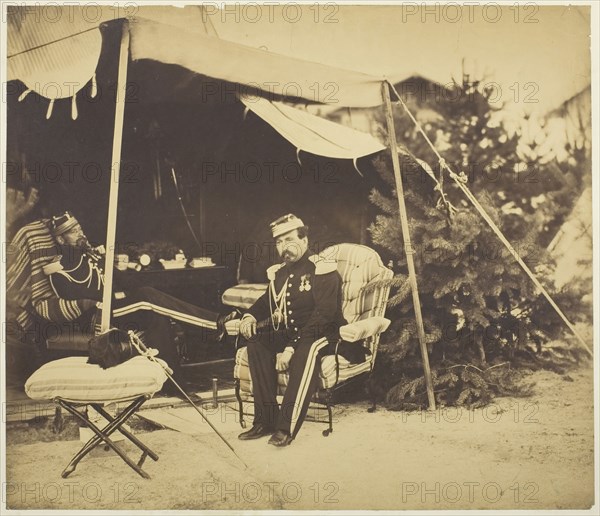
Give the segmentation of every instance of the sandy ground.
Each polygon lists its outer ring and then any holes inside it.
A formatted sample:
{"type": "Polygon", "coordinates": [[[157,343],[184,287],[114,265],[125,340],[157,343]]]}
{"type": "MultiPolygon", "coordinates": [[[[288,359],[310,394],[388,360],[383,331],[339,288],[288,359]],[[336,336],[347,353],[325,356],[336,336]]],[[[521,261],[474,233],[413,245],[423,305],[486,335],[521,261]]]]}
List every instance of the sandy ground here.
{"type": "Polygon", "coordinates": [[[523,399],[502,398],[483,410],[473,411],[450,409],[430,413],[366,412],[366,404],[343,405],[336,412],[335,430],[328,438],[321,435],[323,424],[306,423],[296,441],[283,450],[267,445],[266,439],[244,443],[235,438],[240,430],[230,411],[213,417],[223,432],[249,467],[245,468],[197,416],[199,433],[192,435],[165,429],[141,434],[142,439],[161,456],[157,463],[148,459],[144,467],[153,479],[144,481],[117,457],[101,451],[83,460],[71,476],[63,480],[59,474],[79,445],[78,441],[9,445],[7,452],[7,474],[6,497],[9,508],[68,509],[277,509],[388,509],[392,510],[421,509],[587,509],[594,504],[593,378],[591,367],[562,376],[549,372],[537,372],[528,379],[536,383],[534,397],[523,399]]]}

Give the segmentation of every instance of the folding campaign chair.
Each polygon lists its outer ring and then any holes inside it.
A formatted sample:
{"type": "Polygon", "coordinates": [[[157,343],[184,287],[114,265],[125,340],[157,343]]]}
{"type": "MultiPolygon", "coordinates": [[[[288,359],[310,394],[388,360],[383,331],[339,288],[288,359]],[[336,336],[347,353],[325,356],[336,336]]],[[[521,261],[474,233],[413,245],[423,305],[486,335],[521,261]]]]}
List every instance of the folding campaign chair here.
{"type": "MultiPolygon", "coordinates": [[[[332,409],[335,391],[350,383],[368,378],[373,370],[381,333],[385,331],[391,322],[384,317],[390,288],[384,281],[393,278],[393,272],[384,266],[379,256],[374,250],[362,245],[346,243],[332,246],[322,251],[321,255],[328,260],[336,260],[342,281],[342,310],[348,324],[340,328],[340,338],[338,342],[359,342],[367,349],[367,359],[363,362],[354,365],[337,353],[324,356],[321,361],[318,389],[312,401],[319,408],[325,408],[328,413],[328,428],[322,432],[326,436],[333,431],[333,420],[332,409]]],[[[239,348],[236,354],[234,371],[235,387],[241,426],[245,427],[243,403],[252,399],[252,381],[248,364],[247,348],[244,346],[239,348]]],[[[260,286],[252,285],[250,291],[243,294],[232,289],[227,300],[239,308],[245,308],[241,303],[245,297],[255,298],[260,286]]],[[[278,376],[277,395],[284,395],[288,382],[288,372],[280,372],[278,376]]],[[[234,335],[239,333],[239,320],[226,322],[227,334],[234,335]]]]}
{"type": "Polygon", "coordinates": [[[87,357],[68,357],[47,363],[32,374],[25,384],[25,391],[30,398],[37,400],[52,400],[59,406],[64,408],[94,433],[93,437],[76,453],[62,473],[63,478],[68,477],[76,468],[79,462],[95,448],[103,442],[118,454],[124,462],[145,479],[151,478],[141,467],[148,456],[157,462],[159,456],[123,427],[126,421],[138,411],[146,401],[161,389],[167,377],[160,364],[153,362],[142,356],[137,356],[112,368],[104,369],[97,365],[87,364],[87,357]],[[118,431],[143,452],[136,464],[109,436],[118,431]],[[87,417],[87,406],[93,407],[108,423],[100,429],[87,417]],[[114,418],[105,410],[104,405],[113,404],[126,405],[114,418]]]}

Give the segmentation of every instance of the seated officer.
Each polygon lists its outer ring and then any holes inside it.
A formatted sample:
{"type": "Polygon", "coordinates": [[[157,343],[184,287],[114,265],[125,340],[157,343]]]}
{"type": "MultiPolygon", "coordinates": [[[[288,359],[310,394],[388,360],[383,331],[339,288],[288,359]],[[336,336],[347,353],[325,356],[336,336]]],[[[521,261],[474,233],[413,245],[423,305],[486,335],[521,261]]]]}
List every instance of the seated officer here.
{"type": "MultiPolygon", "coordinates": [[[[142,287],[129,292],[113,292],[112,316],[114,324],[122,328],[143,330],[148,346],[159,350],[159,356],[166,361],[173,370],[175,379],[180,379],[179,357],[171,336],[169,318],[206,329],[214,331],[218,341],[224,336],[224,322],[235,315],[235,311],[226,317],[214,312],[193,305],[150,287],[142,287]]],[[[92,248],[82,228],[76,218],[67,212],[52,218],[50,222],[50,230],[58,246],[58,256],[43,268],[57,297],[64,302],[77,301],[85,306],[101,306],[104,282],[104,257],[97,250],[92,248]]],[[[118,285],[118,270],[115,270],[115,281],[118,285]]]]}
{"type": "Polygon", "coordinates": [[[269,434],[273,434],[268,443],[277,446],[286,446],[295,438],[306,415],[310,401],[317,387],[321,356],[330,343],[336,344],[339,334],[339,327],[345,323],[341,308],[341,281],[335,261],[327,261],[309,253],[307,227],[294,215],[290,214],[276,220],[270,225],[277,251],[283,262],[268,269],[269,288],[244,315],[240,323],[240,333],[247,341],[249,367],[253,385],[254,405],[254,421],[251,429],[239,435],[242,440],[256,439],[269,434]],[[289,369],[289,381],[280,409],[276,401],[277,372],[289,369]],[[283,352],[276,362],[275,357],[278,352],[283,352]]]}

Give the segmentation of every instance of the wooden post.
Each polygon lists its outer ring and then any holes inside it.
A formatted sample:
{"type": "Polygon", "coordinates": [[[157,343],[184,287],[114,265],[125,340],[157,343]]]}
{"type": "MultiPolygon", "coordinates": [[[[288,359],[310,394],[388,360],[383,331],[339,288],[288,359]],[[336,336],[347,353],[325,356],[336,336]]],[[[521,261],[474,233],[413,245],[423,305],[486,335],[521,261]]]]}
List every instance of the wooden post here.
{"type": "Polygon", "coordinates": [[[109,202],[108,207],[105,263],[101,326],[101,332],[107,331],[110,327],[113,275],[115,248],[119,184],[123,126],[126,97],[126,87],[129,52],[129,29],[127,21],[123,21],[118,70],[118,79],[116,93],[115,114],[111,168],[109,202]]]}
{"type": "Polygon", "coordinates": [[[420,303],[418,287],[412,249],[407,215],[403,189],[401,172],[398,154],[394,121],[388,83],[384,82],[382,85],[385,103],[387,127],[394,173],[404,246],[408,269],[419,342],[422,358],[425,381],[430,411],[436,408],[434,393],[423,322],[420,303]]]}

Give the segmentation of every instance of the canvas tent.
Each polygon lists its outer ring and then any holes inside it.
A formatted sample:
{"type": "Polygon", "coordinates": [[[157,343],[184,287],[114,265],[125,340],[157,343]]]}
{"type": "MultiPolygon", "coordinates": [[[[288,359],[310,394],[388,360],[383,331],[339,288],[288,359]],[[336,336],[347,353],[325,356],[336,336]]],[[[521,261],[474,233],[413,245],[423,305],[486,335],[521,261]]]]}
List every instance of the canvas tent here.
{"type": "MultiPolygon", "coordinates": [[[[108,264],[112,262],[114,253],[123,123],[127,90],[127,70],[129,61],[145,58],[181,66],[209,77],[243,87],[236,95],[244,95],[246,107],[253,109],[248,93],[256,93],[267,100],[304,99],[309,103],[333,104],[349,107],[368,107],[385,103],[392,109],[385,79],[265,52],[218,39],[201,6],[188,7],[184,10],[143,6],[122,24],[117,81],[112,159],[112,178],[109,196],[108,225],[106,243],[108,264]]],[[[93,22],[82,7],[56,7],[56,18],[50,23],[40,15],[41,6],[33,16],[31,9],[9,8],[9,39],[8,57],[9,79],[20,79],[28,86],[21,98],[33,91],[50,100],[46,117],[51,117],[54,100],[62,98],[72,98],[72,118],[77,118],[77,93],[90,81],[95,84],[94,63],[99,57],[98,27],[116,16],[110,7],[98,7],[93,22]],[[43,88],[50,83],[58,86],[51,92],[43,88]]],[[[297,114],[292,109],[260,101],[255,109],[282,134],[321,153],[331,152],[353,158],[381,150],[379,143],[362,137],[354,149],[348,147],[344,137],[331,130],[332,126],[307,114],[297,114]]],[[[420,329],[419,334],[426,372],[430,405],[434,406],[434,401],[412,256],[407,254],[414,302],[420,329]]],[[[392,156],[395,168],[404,236],[408,249],[410,244],[394,133],[391,127],[392,156]]],[[[112,268],[107,268],[106,275],[102,322],[104,330],[109,326],[112,279],[112,268]]]]}
{"type": "Polygon", "coordinates": [[[590,214],[592,210],[592,189],[588,187],[584,190],[567,219],[561,227],[549,245],[547,250],[556,261],[556,268],[554,272],[554,280],[556,285],[559,289],[572,282],[580,280],[589,282],[590,292],[592,283],[591,268],[593,257],[593,247],[590,214]]]}
{"type": "MultiPolygon", "coordinates": [[[[9,79],[21,79],[27,87],[21,98],[33,91],[49,99],[46,117],[52,116],[53,100],[71,98],[71,117],[78,117],[77,93],[89,83],[94,91],[96,64],[100,54],[98,34],[102,24],[120,21],[121,37],[119,47],[112,149],[112,176],[110,184],[106,246],[108,264],[113,259],[123,138],[122,134],[128,88],[128,66],[137,60],[148,59],[184,68],[209,78],[206,84],[217,88],[211,93],[222,96],[232,92],[224,89],[233,87],[235,96],[301,151],[355,160],[383,148],[374,138],[345,130],[285,104],[285,100],[310,104],[332,104],[339,107],[360,108],[385,105],[390,146],[407,262],[430,407],[435,407],[423,326],[406,210],[392,114],[389,84],[385,79],[259,50],[219,39],[200,5],[182,9],[142,6],[126,19],[112,8],[97,6],[93,18],[82,7],[53,7],[57,14],[53,20],[36,15],[36,9],[10,8],[8,20],[8,63],[9,79]]],[[[108,329],[113,269],[107,268],[101,326],[108,329]]]]}
{"type": "MultiPolygon", "coordinates": [[[[295,95],[304,91],[312,98],[321,93],[315,89],[313,78],[321,74],[324,95],[331,96],[328,85],[349,84],[351,89],[337,88],[340,95],[352,96],[364,104],[363,84],[370,83],[366,76],[291,59],[218,40],[209,22],[203,19],[201,7],[193,6],[180,9],[169,7],[145,7],[138,9],[127,25],[131,40],[131,60],[128,64],[128,81],[127,123],[136,120],[135,135],[127,134],[123,145],[130,146],[132,138],[145,130],[141,125],[153,123],[148,114],[159,102],[167,106],[162,111],[173,110],[173,117],[185,115],[175,103],[186,102],[194,107],[202,104],[203,110],[195,110],[196,122],[187,118],[179,125],[212,126],[209,131],[197,131],[198,142],[186,141],[188,147],[206,144],[207,161],[220,164],[230,158],[223,152],[211,152],[223,144],[214,141],[212,132],[218,129],[214,121],[217,116],[230,126],[230,134],[221,136],[231,141],[236,135],[238,120],[232,121],[232,117],[238,117],[236,104],[252,112],[247,125],[256,126],[253,119],[255,113],[294,146],[298,161],[304,160],[303,153],[352,160],[383,150],[384,146],[369,135],[349,130],[279,102],[269,102],[273,98],[283,98],[276,89],[295,95]],[[253,72],[242,77],[239,67],[253,61],[253,72]],[[262,69],[264,74],[261,79],[254,70],[262,69]],[[196,70],[218,68],[209,72],[196,70]],[[189,93],[198,89],[198,96],[189,93]],[[191,51],[202,47],[202,52],[191,51]],[[179,36],[172,38],[174,30],[179,36]],[[189,63],[191,55],[196,61],[189,63]]],[[[117,71],[113,64],[118,59],[118,47],[112,56],[111,66],[106,66],[106,47],[119,45],[113,9],[105,8],[93,17],[84,10],[65,8],[62,14],[35,16],[35,10],[14,10],[9,19],[9,79],[20,78],[40,95],[26,96],[27,90],[20,96],[24,105],[13,107],[12,112],[24,113],[35,103],[51,108],[43,94],[58,98],[72,95],[73,114],[87,110],[98,125],[98,147],[105,145],[105,127],[99,125],[109,123],[106,114],[89,108],[96,88],[98,97],[114,94],[115,84],[106,84],[106,77],[116,77],[117,71]],[[86,75],[76,78],[70,76],[75,61],[85,61],[86,75]],[[102,54],[99,64],[96,40],[102,31],[102,54]],[[64,46],[71,38],[77,51],[64,46]],[[48,79],[48,67],[52,70],[52,81],[48,79]],[[54,23],[41,23],[46,17],[54,23]],[[101,77],[93,77],[96,69],[101,77]],[[70,39],[68,29],[75,33],[70,39]]],[[[37,125],[28,122],[28,133],[40,133],[44,140],[60,147],[61,139],[46,131],[36,112],[37,125]]],[[[67,116],[64,105],[69,102],[64,100],[56,112],[43,111],[54,118],[67,116]]],[[[38,162],[56,156],[53,147],[39,153],[38,162]]],[[[96,149],[87,148],[86,160],[102,161],[96,149]]],[[[182,127],[164,127],[167,139],[182,127]]],[[[80,117],[73,126],[83,132],[85,122],[80,117]]],[[[73,160],[82,159],[73,145],[73,160]]],[[[337,93],[330,102],[339,102],[337,93]]],[[[274,160],[283,160],[275,153],[274,160]]],[[[144,163],[146,170],[151,163],[144,163]]]]}
{"type": "MultiPolygon", "coordinates": [[[[240,103],[236,98],[243,95],[246,108],[267,122],[272,128],[291,142],[300,160],[303,152],[343,159],[356,159],[379,151],[385,148],[369,135],[351,131],[278,102],[270,102],[265,98],[284,98],[277,93],[277,85],[288,94],[297,95],[303,91],[312,98],[321,93],[315,90],[313,78],[320,76],[323,92],[330,97],[328,85],[349,84],[349,89],[342,87],[330,101],[337,102],[339,96],[352,96],[359,103],[365,103],[364,85],[373,81],[362,74],[331,69],[299,60],[290,59],[222,41],[215,37],[211,24],[203,19],[201,7],[194,6],[181,9],[170,7],[144,7],[136,10],[136,15],[129,20],[127,33],[131,35],[131,60],[129,64],[127,116],[130,120],[141,117],[138,103],[172,103],[168,110],[184,96],[189,104],[203,104],[207,109],[195,115],[206,125],[211,124],[216,112],[222,119],[229,115],[222,107],[240,103]],[[242,74],[240,67],[253,61],[252,73],[242,74]],[[182,71],[194,71],[204,80],[196,81],[182,71]],[[188,94],[192,89],[203,90],[196,96],[188,94]],[[260,78],[255,70],[262,70],[264,75],[260,78]],[[191,50],[201,47],[202,53],[191,50]],[[150,68],[153,62],[162,65],[150,68]],[[161,90],[156,84],[166,84],[161,90]]],[[[107,8],[100,10],[91,23],[90,14],[83,10],[65,8],[62,14],[38,16],[29,9],[27,17],[17,8],[9,17],[9,79],[22,78],[28,87],[37,88],[42,96],[26,102],[51,106],[44,98],[44,93],[59,98],[72,95],[72,106],[77,106],[77,95],[81,98],[90,90],[89,97],[93,97],[96,84],[101,84],[103,77],[96,79],[90,61],[95,65],[98,58],[96,40],[102,28],[104,49],[119,40],[113,25],[114,10],[107,8]],[[86,75],[71,81],[72,62],[85,60],[86,75]],[[75,57],[73,49],[64,46],[71,38],[77,51],[75,57]],[[52,81],[48,82],[48,66],[52,69],[52,81]],[[55,23],[38,23],[46,17],[55,23]],[[106,30],[102,26],[112,24],[112,30],[106,30]],[[71,29],[74,34],[70,39],[67,29],[71,29]],[[90,55],[85,57],[86,44],[90,55]],[[90,37],[91,43],[84,43],[90,37]]],[[[99,62],[97,68],[107,76],[116,76],[118,71],[99,62]]],[[[217,146],[205,130],[197,135],[209,145],[217,146]]],[[[105,123],[106,115],[93,110],[93,115],[98,124],[105,123]]],[[[89,109],[90,99],[85,102],[81,99],[79,111],[89,109]]],[[[222,154],[213,153],[208,160],[224,159],[222,154]]],[[[63,106],[54,116],[65,116],[63,106]]],[[[99,129],[98,138],[102,138],[105,132],[99,129]]],[[[49,141],[55,136],[44,134],[49,141]]],[[[82,126],[83,122],[79,120],[75,126],[82,126]]],[[[172,126],[164,130],[174,132],[172,126]]],[[[109,91],[116,86],[108,84],[109,91]]],[[[37,131],[36,125],[30,131],[37,131]]]]}

